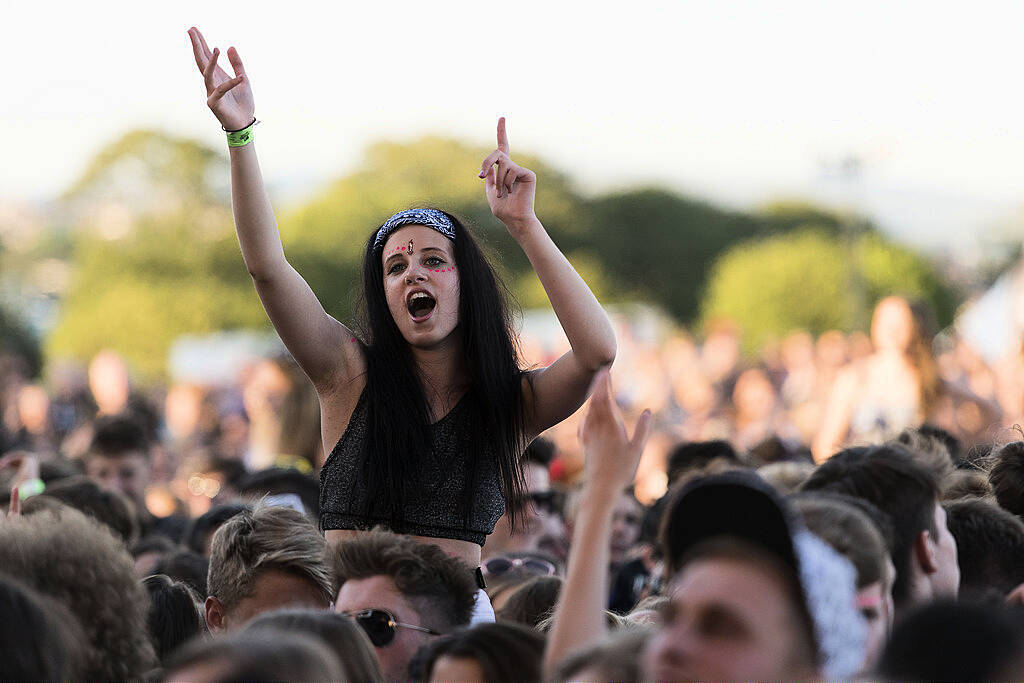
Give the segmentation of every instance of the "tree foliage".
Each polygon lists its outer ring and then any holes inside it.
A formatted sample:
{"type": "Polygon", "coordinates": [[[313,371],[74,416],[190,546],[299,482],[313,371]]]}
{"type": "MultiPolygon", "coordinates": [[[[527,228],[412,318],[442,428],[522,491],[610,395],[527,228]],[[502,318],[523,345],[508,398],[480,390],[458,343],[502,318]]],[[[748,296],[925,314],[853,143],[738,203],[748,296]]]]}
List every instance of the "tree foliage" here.
{"type": "MultiPolygon", "coordinates": [[[[328,312],[342,319],[350,317],[361,285],[360,268],[366,241],[375,228],[397,210],[419,206],[430,206],[447,210],[468,220],[476,236],[492,254],[509,286],[519,282],[529,269],[529,262],[501,224],[491,215],[478,174],[481,162],[489,151],[446,139],[430,137],[407,143],[383,142],[370,146],[358,171],[334,182],[312,200],[280,221],[281,234],[290,260],[318,294],[328,312]]],[[[536,207],[554,241],[564,245],[573,241],[572,237],[586,232],[584,201],[574,191],[565,177],[529,155],[518,155],[517,162],[534,170],[540,179],[536,207]]]]}
{"type": "Polygon", "coordinates": [[[616,299],[653,301],[684,322],[691,320],[698,311],[698,297],[710,264],[719,253],[736,241],[763,234],[770,228],[750,214],[723,210],[702,201],[687,198],[659,189],[641,189],[596,198],[591,205],[592,229],[588,246],[601,260],[604,271],[612,282],[616,299]]]}
{"type": "Polygon", "coordinates": [[[933,306],[941,325],[951,321],[956,301],[955,293],[941,280],[928,262],[909,250],[889,242],[875,232],[864,233],[850,245],[824,230],[802,229],[794,232],[744,242],[732,247],[717,260],[711,271],[702,305],[702,316],[705,321],[720,317],[728,318],[738,323],[744,331],[747,348],[753,349],[794,329],[804,329],[816,334],[832,329],[850,331],[860,321],[870,320],[870,310],[879,299],[892,293],[925,300],[933,306]]]}
{"type": "MultiPolygon", "coordinates": [[[[161,377],[171,343],[180,335],[240,328],[270,329],[239,252],[227,200],[228,169],[225,155],[196,142],[154,131],[133,131],[102,149],[64,196],[62,207],[72,225],[73,275],[58,324],[47,341],[47,353],[84,359],[106,347],[122,352],[146,377],[161,377]],[[122,221],[120,230],[107,230],[109,220],[122,221]]],[[[537,211],[551,235],[603,302],[640,300],[660,306],[682,322],[719,314],[737,318],[756,338],[796,326],[817,330],[848,326],[857,314],[845,283],[849,262],[837,237],[849,219],[801,202],[778,202],[751,213],[727,210],[661,189],[647,188],[589,198],[579,195],[568,178],[529,155],[516,154],[518,162],[538,172],[537,211]]],[[[309,283],[330,314],[350,320],[360,291],[360,265],[367,237],[390,213],[413,206],[433,205],[465,217],[524,307],[547,306],[547,297],[523,253],[489,211],[477,172],[487,150],[447,139],[431,137],[409,142],[380,142],[369,147],[358,169],[330,184],[299,207],[279,212],[280,230],[288,258],[309,283]]],[[[867,300],[895,290],[927,295],[947,319],[953,296],[917,256],[889,244],[868,229],[856,246],[867,300]]]]}
{"type": "Polygon", "coordinates": [[[42,359],[39,341],[24,323],[13,313],[0,305],[0,355],[11,354],[24,359],[30,376],[34,377],[39,374],[42,359]]]}

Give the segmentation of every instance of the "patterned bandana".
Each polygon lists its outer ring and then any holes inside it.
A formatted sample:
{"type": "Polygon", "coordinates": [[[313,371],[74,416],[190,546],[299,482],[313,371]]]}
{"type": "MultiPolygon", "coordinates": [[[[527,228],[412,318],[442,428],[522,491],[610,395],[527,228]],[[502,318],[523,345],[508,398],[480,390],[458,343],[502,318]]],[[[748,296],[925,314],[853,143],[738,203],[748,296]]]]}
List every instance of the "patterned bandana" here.
{"type": "Polygon", "coordinates": [[[374,251],[381,249],[389,234],[399,227],[412,224],[428,226],[452,240],[456,239],[454,227],[449,217],[442,212],[434,209],[411,209],[396,213],[392,216],[381,226],[376,235],[373,247],[374,251]]]}

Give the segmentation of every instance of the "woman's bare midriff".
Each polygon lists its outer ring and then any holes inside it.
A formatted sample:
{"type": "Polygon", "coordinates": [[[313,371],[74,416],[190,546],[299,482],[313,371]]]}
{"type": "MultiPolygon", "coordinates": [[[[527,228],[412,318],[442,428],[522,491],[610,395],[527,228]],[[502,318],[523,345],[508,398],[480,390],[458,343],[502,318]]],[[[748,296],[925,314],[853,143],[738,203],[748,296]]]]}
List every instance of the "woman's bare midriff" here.
{"type": "MultiPolygon", "coordinates": [[[[436,538],[410,535],[410,538],[422,543],[435,545],[439,547],[447,554],[463,561],[472,568],[479,567],[481,560],[481,546],[471,542],[454,539],[436,538]]],[[[354,537],[365,532],[357,530],[346,530],[334,529],[325,531],[326,541],[332,545],[354,537]]]]}

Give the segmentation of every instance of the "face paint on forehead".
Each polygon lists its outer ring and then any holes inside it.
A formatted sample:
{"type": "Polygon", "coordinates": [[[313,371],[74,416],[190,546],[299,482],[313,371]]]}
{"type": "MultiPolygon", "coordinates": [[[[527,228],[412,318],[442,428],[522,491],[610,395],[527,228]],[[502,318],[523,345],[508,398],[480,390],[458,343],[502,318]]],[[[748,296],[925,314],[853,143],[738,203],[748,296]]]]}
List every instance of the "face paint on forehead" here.
{"type": "Polygon", "coordinates": [[[406,253],[406,246],[397,246],[385,255],[385,260],[396,254],[402,253],[406,253]]]}

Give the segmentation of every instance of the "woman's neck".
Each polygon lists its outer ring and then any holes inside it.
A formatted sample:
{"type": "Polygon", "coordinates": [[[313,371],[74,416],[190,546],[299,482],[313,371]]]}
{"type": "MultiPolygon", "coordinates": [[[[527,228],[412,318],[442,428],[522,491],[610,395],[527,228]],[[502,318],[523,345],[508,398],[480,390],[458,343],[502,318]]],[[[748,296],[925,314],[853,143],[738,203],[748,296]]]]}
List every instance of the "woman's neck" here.
{"type": "Polygon", "coordinates": [[[469,383],[469,379],[460,341],[453,339],[432,348],[421,348],[411,347],[412,357],[424,387],[428,401],[433,405],[437,401],[444,402],[445,397],[453,398],[461,394],[469,383]]]}

